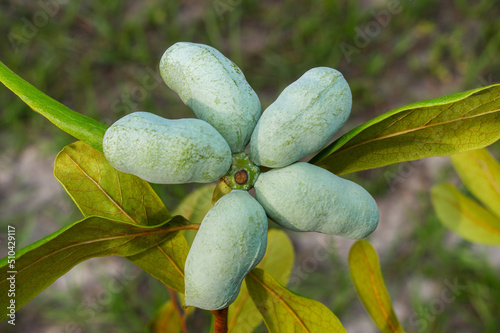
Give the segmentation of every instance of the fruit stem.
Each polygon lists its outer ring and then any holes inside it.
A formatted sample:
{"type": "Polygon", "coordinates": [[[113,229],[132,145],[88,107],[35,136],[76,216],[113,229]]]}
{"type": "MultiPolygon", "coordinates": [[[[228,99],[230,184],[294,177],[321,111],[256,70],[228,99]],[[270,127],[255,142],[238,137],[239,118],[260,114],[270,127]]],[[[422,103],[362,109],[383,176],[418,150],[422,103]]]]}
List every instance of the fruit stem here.
{"type": "Polygon", "coordinates": [[[214,323],[214,328],[213,332],[216,333],[227,333],[228,331],[228,309],[226,306],[226,308],[218,310],[213,310],[211,311],[215,318],[214,323]]]}

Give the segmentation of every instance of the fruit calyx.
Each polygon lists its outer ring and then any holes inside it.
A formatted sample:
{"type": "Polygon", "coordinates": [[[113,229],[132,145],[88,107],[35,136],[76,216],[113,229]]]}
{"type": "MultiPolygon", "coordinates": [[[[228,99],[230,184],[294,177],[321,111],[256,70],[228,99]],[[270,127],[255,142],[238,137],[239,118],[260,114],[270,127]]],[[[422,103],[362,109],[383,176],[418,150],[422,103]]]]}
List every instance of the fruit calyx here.
{"type": "Polygon", "coordinates": [[[251,189],[256,181],[260,173],[260,168],[252,162],[249,156],[245,152],[237,153],[232,155],[232,164],[230,169],[226,175],[221,179],[223,181],[234,190],[245,190],[247,191],[251,189]]]}

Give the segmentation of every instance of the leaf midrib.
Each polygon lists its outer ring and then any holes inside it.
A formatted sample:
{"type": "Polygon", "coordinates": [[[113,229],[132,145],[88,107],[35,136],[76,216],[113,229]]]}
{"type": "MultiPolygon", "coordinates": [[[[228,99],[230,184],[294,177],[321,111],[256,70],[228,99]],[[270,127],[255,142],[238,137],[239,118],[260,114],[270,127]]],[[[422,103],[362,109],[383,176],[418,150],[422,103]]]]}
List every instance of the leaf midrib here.
{"type": "MultiPolygon", "coordinates": [[[[401,131],[394,133],[388,134],[384,136],[378,137],[363,141],[343,149],[341,146],[337,151],[333,152],[330,156],[337,153],[343,153],[354,148],[367,144],[374,142],[379,141],[393,137],[398,136],[406,135],[406,134],[438,126],[444,125],[455,122],[483,116],[500,111],[500,109],[496,109],[491,111],[471,116],[458,118],[429,125],[425,125],[410,129],[405,131],[401,131]]],[[[409,109],[410,113],[417,110],[419,109],[412,109],[414,110],[410,110],[409,109]]],[[[489,102],[495,101],[495,99],[489,102]]]]}
{"type": "MultiPolygon", "coordinates": [[[[500,235],[500,229],[498,229],[491,225],[487,223],[485,223],[480,219],[476,218],[469,214],[467,210],[461,209],[458,200],[456,201],[449,200],[447,197],[439,194],[435,194],[443,200],[456,209],[462,214],[468,218],[469,220],[485,230],[491,232],[495,234],[500,235]]],[[[494,217],[497,217],[494,215],[483,207],[479,206],[494,217]]],[[[465,199],[470,199],[464,196],[465,199]]],[[[477,203],[471,200],[472,202],[477,204],[477,203]]]]}
{"type": "MultiPolygon", "coordinates": [[[[90,240],[88,241],[80,242],[66,246],[57,250],[51,251],[49,254],[42,256],[17,272],[18,274],[39,262],[44,260],[62,251],[68,250],[74,247],[86,245],[94,243],[109,241],[120,239],[130,238],[132,240],[139,236],[145,236],[157,234],[166,231],[164,230],[156,230],[152,232],[130,235],[124,235],[109,237],[90,240]]],[[[170,232],[170,231],[174,232],[173,229],[167,229],[166,232],[170,232]]],[[[1,284],[6,281],[6,279],[0,281],[1,284]]]]}
{"type": "Polygon", "coordinates": [[[270,288],[265,285],[263,281],[261,281],[252,271],[248,274],[256,281],[265,289],[272,295],[283,305],[299,324],[306,333],[310,333],[310,332],[303,322],[293,309],[286,303],[284,299],[270,288]]]}
{"type": "MultiPolygon", "coordinates": [[[[59,249],[41,257],[27,266],[18,271],[17,270],[17,274],[37,263],[61,251],[67,250],[73,247],[95,243],[124,238],[129,238],[132,240],[140,236],[147,236],[157,234],[166,233],[170,233],[183,230],[192,229],[197,229],[199,225],[188,225],[177,227],[165,229],[155,230],[151,232],[144,232],[139,234],[129,235],[124,235],[102,238],[87,241],[69,245],[63,248],[59,249]]],[[[0,284],[6,282],[6,278],[0,281],[0,284]]]]}
{"type": "Polygon", "coordinates": [[[497,180],[493,175],[487,162],[480,158],[476,158],[476,162],[480,167],[493,188],[494,192],[496,192],[500,197],[500,186],[497,180]]]}
{"type": "Polygon", "coordinates": [[[164,250],[160,245],[157,245],[157,247],[162,254],[164,255],[174,268],[179,274],[182,278],[183,280],[184,278],[184,274],[180,268],[177,264],[164,250]]]}
{"type": "MultiPolygon", "coordinates": [[[[102,188],[98,182],[97,182],[85,172],[73,158],[65,151],[64,152],[66,155],[70,160],[82,173],[82,174],[95,184],[100,191],[108,198],[113,205],[117,207],[122,214],[134,224],[138,224],[138,222],[131,217],[110,195],[102,188]]],[[[121,192],[121,188],[120,186],[120,190],[121,192]]]]}
{"type": "Polygon", "coordinates": [[[376,300],[379,306],[382,311],[382,313],[390,327],[393,332],[397,332],[399,331],[395,326],[391,319],[389,314],[386,309],[381,298],[375,279],[375,274],[372,269],[369,262],[368,257],[362,245],[361,244],[360,248],[365,264],[369,272],[370,281],[372,286],[373,291],[376,298],[376,300]]]}

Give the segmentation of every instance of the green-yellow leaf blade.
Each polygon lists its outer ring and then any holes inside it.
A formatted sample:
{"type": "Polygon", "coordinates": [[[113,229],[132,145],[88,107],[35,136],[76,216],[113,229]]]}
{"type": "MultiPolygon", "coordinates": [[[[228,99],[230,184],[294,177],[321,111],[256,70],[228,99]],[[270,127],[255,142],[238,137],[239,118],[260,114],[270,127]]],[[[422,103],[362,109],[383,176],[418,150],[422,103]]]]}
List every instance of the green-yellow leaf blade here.
{"type": "Polygon", "coordinates": [[[257,267],[265,271],[279,283],[283,285],[287,284],[292,271],[295,258],[292,242],[284,231],[280,229],[270,229],[268,233],[268,238],[265,256],[263,258],[257,267]]]}
{"type": "Polygon", "coordinates": [[[393,309],[390,298],[384,283],[377,254],[369,242],[362,240],[358,240],[351,248],[349,255],[349,265],[352,280],[358,295],[368,312],[380,330],[385,333],[404,332],[393,309]]]}
{"type": "Polygon", "coordinates": [[[211,202],[213,193],[215,188],[215,184],[210,184],[201,187],[197,189],[184,198],[172,214],[176,215],[180,215],[186,218],[192,223],[201,223],[204,217],[209,210],[212,206],[211,202]]]}
{"type": "Polygon", "coordinates": [[[85,142],[100,151],[102,151],[102,143],[104,135],[108,127],[104,124],[92,118],[85,116],[70,109],[45,94],[14,73],[0,61],[0,81],[20,98],[31,108],[45,117],[55,125],[64,131],[78,139],[85,142]]]}
{"type": "MultiPolygon", "coordinates": [[[[155,333],[178,333],[182,332],[181,319],[173,304],[171,300],[169,300],[162,305],[151,319],[147,325],[150,330],[155,333]]],[[[189,307],[184,310],[183,319],[184,320],[194,311],[194,307],[189,307]]]]}
{"type": "Polygon", "coordinates": [[[127,257],[127,259],[134,263],[146,272],[159,280],[167,286],[181,293],[184,293],[184,271],[185,263],[189,250],[189,246],[185,238],[181,232],[164,242],[148,249],[136,255],[127,257]]]}
{"type": "MultiPolygon", "coordinates": [[[[170,218],[170,214],[149,183],[136,176],[119,172],[109,164],[102,153],[80,141],[65,147],[58,155],[55,162],[54,174],[80,209],[84,216],[100,216],[117,220],[144,225],[155,225],[170,218]]],[[[158,279],[168,286],[180,292],[184,292],[184,263],[190,248],[181,232],[163,242],[138,254],[127,258],[149,274],[158,279]]]]}
{"type": "Polygon", "coordinates": [[[174,307],[173,303],[169,300],[159,309],[151,319],[147,326],[152,332],[157,333],[181,333],[182,329],[179,316],[174,307]]]}
{"type": "Polygon", "coordinates": [[[431,195],[433,204],[439,219],[444,225],[467,240],[483,244],[500,246],[500,219],[474,201],[462,194],[450,184],[441,184],[431,188],[431,195]]]}
{"type": "Polygon", "coordinates": [[[75,202],[84,216],[99,216],[144,225],[157,224],[169,218],[169,213],[160,199],[151,187],[149,183],[133,175],[120,172],[113,168],[107,161],[102,153],[82,142],[78,141],[65,147],[56,157],[54,171],[55,176],[75,202]]]}
{"type": "Polygon", "coordinates": [[[486,149],[480,149],[454,155],[450,156],[453,165],[458,174],[471,193],[493,212],[496,216],[500,218],[500,165],[486,149]]]}
{"type": "Polygon", "coordinates": [[[498,84],[408,105],[385,113],[353,129],[316,155],[310,162],[326,169],[336,174],[344,174],[362,170],[380,167],[395,163],[435,156],[443,156],[484,147],[500,139],[500,85],[498,84]]]}
{"type": "MultiPolygon", "coordinates": [[[[274,278],[279,284],[286,285],[289,279],[293,267],[294,257],[293,245],[285,232],[278,229],[270,229],[268,235],[266,253],[264,257],[257,267],[265,271],[274,278]]],[[[258,326],[262,319],[260,313],[251,299],[245,281],[241,287],[240,292],[237,298],[229,308],[228,315],[228,328],[229,332],[248,333],[252,332],[258,326]]]]}
{"type": "MultiPolygon", "coordinates": [[[[164,242],[178,233],[178,231],[193,227],[193,225],[187,225],[184,218],[178,217],[155,226],[140,226],[135,224],[98,217],[89,217],[83,220],[73,223],[17,252],[15,265],[16,275],[16,310],[22,307],[34,297],[77,264],[90,258],[110,255],[127,256],[135,255],[164,242]]],[[[4,257],[0,262],[0,290],[8,290],[8,271],[13,270],[8,264],[8,258],[4,257]]],[[[10,301],[6,292],[0,294],[0,305],[4,310],[10,301]]],[[[8,317],[4,316],[2,320],[8,317]]]]}
{"type": "Polygon", "coordinates": [[[222,181],[218,183],[213,192],[212,200],[211,205],[212,203],[212,206],[223,196],[231,192],[231,187],[228,185],[223,181],[222,181]]]}
{"type": "MultiPolygon", "coordinates": [[[[206,214],[212,206],[211,202],[215,186],[214,184],[210,184],[201,187],[197,189],[184,198],[172,214],[176,215],[180,215],[184,217],[192,223],[201,223],[206,214]]],[[[196,234],[196,231],[192,230],[188,230],[183,233],[189,245],[192,244],[196,234]]]]}
{"type": "Polygon", "coordinates": [[[339,320],[327,307],[319,302],[296,294],[287,289],[277,282],[271,276],[260,269],[256,268],[249,273],[245,279],[250,294],[254,302],[264,318],[264,321],[270,333],[280,332],[284,333],[293,332],[316,332],[320,333],[329,332],[333,333],[340,332],[346,332],[339,320]]]}

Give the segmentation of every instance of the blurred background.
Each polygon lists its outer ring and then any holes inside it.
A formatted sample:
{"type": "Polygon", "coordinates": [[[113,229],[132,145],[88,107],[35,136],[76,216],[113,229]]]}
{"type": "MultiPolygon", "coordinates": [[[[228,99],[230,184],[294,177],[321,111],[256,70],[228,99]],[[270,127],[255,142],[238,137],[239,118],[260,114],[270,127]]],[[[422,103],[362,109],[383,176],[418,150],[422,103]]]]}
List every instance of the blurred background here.
{"type": "MultiPolygon", "coordinates": [[[[402,105],[500,82],[500,6],[496,0],[414,1],[349,0],[277,1],[211,0],[207,1],[116,1],[18,0],[0,2],[0,60],[33,85],[72,109],[110,124],[125,115],[138,110],[151,112],[169,118],[193,117],[192,113],[161,80],[157,66],[163,52],[177,41],[199,42],[215,47],[239,66],[260,98],[264,110],[286,86],[312,67],[325,66],[336,68],[344,74],[353,92],[353,114],[340,134],[376,116],[402,105]]],[[[381,213],[380,227],[369,238],[380,256],[383,274],[397,314],[407,332],[500,332],[500,252],[493,247],[475,245],[447,231],[438,221],[430,203],[429,188],[435,184],[448,180],[464,190],[446,157],[437,157],[346,175],[367,189],[377,200],[381,213]],[[454,293],[453,301],[443,299],[443,293],[454,293]]],[[[75,140],[30,109],[5,87],[0,85],[0,256],[6,256],[5,234],[8,225],[16,226],[19,249],[83,217],[53,176],[53,162],[58,151],[75,140]]],[[[162,284],[122,258],[108,257],[90,260],[77,266],[17,313],[16,327],[0,322],[1,332],[143,332],[145,324],[169,296],[162,284]]],[[[378,331],[355,294],[346,263],[351,241],[319,234],[290,232],[297,253],[290,288],[301,294],[321,301],[335,313],[350,333],[378,331]],[[325,250],[329,255],[319,260],[315,254],[325,250]]],[[[173,210],[183,198],[199,185],[166,185],[155,187],[169,209],[173,210]]],[[[210,317],[200,312],[189,324],[201,333],[210,321],[210,317]]],[[[490,146],[490,151],[499,158],[500,144],[490,146]]],[[[257,332],[267,331],[262,324],[257,332]]]]}

